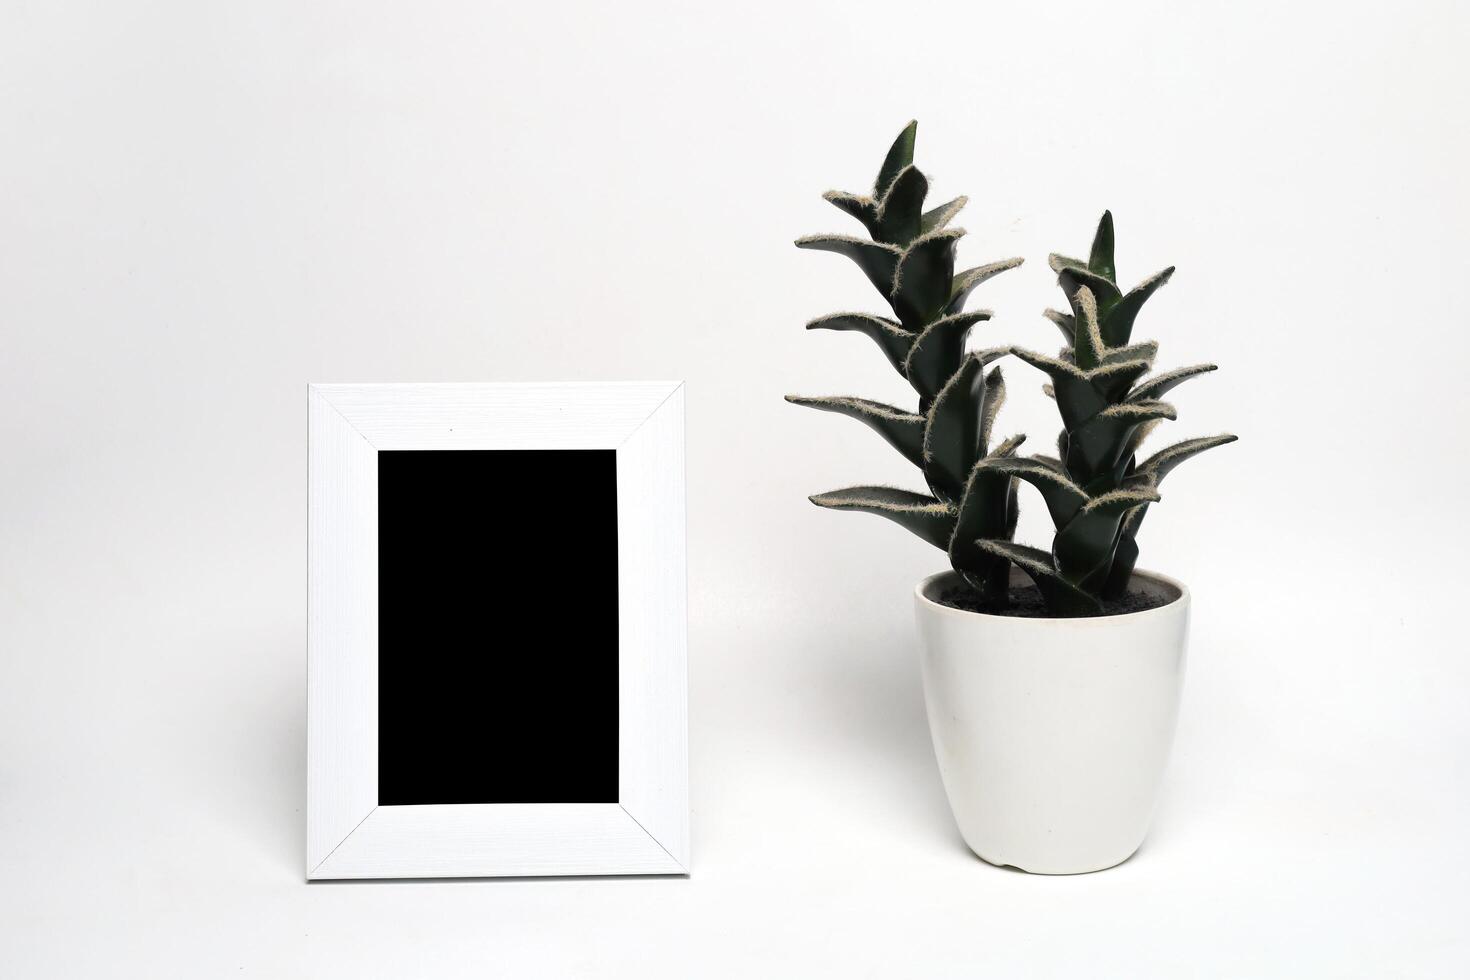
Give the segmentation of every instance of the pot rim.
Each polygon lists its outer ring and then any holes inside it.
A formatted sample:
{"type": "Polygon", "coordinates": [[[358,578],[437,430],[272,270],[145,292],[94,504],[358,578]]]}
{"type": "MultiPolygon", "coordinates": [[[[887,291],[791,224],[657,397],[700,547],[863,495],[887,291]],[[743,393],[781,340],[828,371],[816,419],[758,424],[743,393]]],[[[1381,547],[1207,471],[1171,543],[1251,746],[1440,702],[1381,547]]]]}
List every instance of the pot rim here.
{"type": "Polygon", "coordinates": [[[925,594],[926,589],[943,578],[960,574],[952,568],[926,576],[915,586],[914,594],[920,604],[937,614],[966,617],[1017,624],[1026,623],[1042,624],[1035,628],[1042,628],[1045,624],[1134,623],[1146,617],[1171,615],[1181,608],[1187,608],[1190,602],[1190,591],[1184,583],[1164,574],[1135,568],[1133,574],[1178,590],[1178,595],[1168,602],[1150,609],[1112,615],[1068,617],[1019,617],[957,609],[936,601],[925,594]]]}

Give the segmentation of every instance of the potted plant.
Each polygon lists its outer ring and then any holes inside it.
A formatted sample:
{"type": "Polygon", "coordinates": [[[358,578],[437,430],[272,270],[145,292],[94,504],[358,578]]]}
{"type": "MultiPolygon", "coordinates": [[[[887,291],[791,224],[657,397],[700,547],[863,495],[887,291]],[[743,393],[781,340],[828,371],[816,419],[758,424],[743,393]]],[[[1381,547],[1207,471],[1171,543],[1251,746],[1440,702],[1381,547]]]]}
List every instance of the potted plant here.
{"type": "Polygon", "coordinates": [[[798,247],[836,252],[854,260],[891,306],[893,317],[849,312],[817,318],[807,328],[857,331],[870,337],[917,393],[917,411],[852,397],[787,397],[790,402],[856,418],[871,427],[922,471],[928,493],[864,485],[812,496],[817,506],[881,514],[947,552],[952,569],[920,581],[915,593],[929,725],[947,795],[964,840],[985,861],[1039,873],[1081,873],[1111,867],[1132,856],[1146,834],[1172,737],[1182,677],[1190,598],[1184,584],[1137,568],[1137,531],[1163,480],[1181,461],[1236,438],[1228,434],[1184,441],[1142,458],[1139,446],[1160,421],[1175,419],[1175,409],[1160,398],[1184,381],[1215,369],[1205,364],[1152,375],[1157,344],[1131,339],[1143,303],[1173,274],[1170,267],[1125,293],[1117,286],[1112,216],[1104,213],[1087,260],[1050,257],[1071,312],[1046,311],[1066,342],[1056,357],[1004,345],[968,350],[967,332],[992,314],[964,309],[974,287],[1022,261],[1014,258],[956,272],[955,250],[963,231],[949,226],[966,198],[924,210],[927,181],[912,163],[917,124],[909,123],[889,150],[870,196],[829,191],[825,198],[864,224],[870,238],[828,235],[799,238],[798,247]],[[993,442],[994,420],[1006,393],[998,359],[1008,354],[1045,373],[1063,423],[1056,456],[1017,454],[1024,435],[993,442]],[[1057,530],[1049,550],[1014,543],[1020,483],[1037,490],[1057,530]]]}

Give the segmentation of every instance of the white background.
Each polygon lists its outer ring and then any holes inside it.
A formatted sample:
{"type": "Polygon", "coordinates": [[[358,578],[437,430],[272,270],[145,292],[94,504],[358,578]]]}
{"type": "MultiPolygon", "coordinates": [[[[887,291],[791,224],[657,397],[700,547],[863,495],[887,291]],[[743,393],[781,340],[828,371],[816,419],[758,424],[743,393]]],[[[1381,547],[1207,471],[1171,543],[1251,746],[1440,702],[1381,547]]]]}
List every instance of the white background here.
{"type": "MultiPolygon", "coordinates": [[[[1444,3],[730,4],[7,2],[0,26],[0,973],[7,977],[637,976],[1452,977],[1470,973],[1470,664],[1463,640],[1470,200],[1465,7],[1444,3]],[[688,380],[694,875],[680,879],[303,884],[305,391],[307,381],[637,379],[688,380]],[[1197,604],[1184,715],[1155,830],[1135,859],[1102,875],[1045,879],[992,868],[969,856],[951,821],[928,744],[914,652],[910,588],[943,557],[878,518],[816,511],[803,496],[849,483],[914,480],[900,459],[857,423],[784,405],[786,391],[905,399],[904,385],[864,338],[802,331],[807,317],[880,302],[845,259],[792,249],[797,234],[857,228],[817,196],[830,187],[866,191],[888,142],[911,115],[938,199],[968,192],[962,260],[1028,259],[976,295],[999,316],[974,339],[1054,346],[1040,309],[1059,301],[1046,253],[1083,250],[1104,206],[1117,214],[1121,277],[1131,283],[1172,262],[1180,271],[1139,320],[1165,367],[1213,359],[1223,370],[1178,390],[1173,437],[1234,430],[1243,440],[1180,468],[1143,530],[1143,564],[1189,581],[1197,604]]],[[[1033,372],[1016,363],[1001,427],[1049,444],[1058,424],[1033,372]]],[[[497,651],[532,658],[557,650],[554,628],[497,651]]],[[[1040,541],[1046,517],[1032,498],[1021,538],[1040,541]]]]}

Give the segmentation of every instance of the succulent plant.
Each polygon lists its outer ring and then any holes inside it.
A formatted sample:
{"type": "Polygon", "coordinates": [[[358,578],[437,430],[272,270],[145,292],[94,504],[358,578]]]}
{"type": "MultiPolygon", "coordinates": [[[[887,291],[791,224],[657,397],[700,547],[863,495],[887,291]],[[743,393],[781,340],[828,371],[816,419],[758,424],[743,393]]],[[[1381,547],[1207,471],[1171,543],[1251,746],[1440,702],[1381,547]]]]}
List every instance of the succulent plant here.
{"type": "Polygon", "coordinates": [[[917,123],[910,121],[887,152],[870,196],[831,191],[824,198],[862,223],[869,236],[817,235],[797,239],[797,247],[838,253],[854,261],[889,304],[893,317],[856,312],[835,313],[809,321],[807,329],[854,331],[870,337],[917,394],[917,411],[856,397],[787,397],[793,403],[862,420],[924,473],[928,494],[882,486],[855,486],[810,497],[820,507],[870,512],[890,519],[948,553],[951,563],[990,608],[1007,602],[1010,559],[996,550],[996,542],[1008,542],[1017,524],[1016,481],[1010,473],[983,464],[1012,458],[1024,437],[1017,436],[992,446],[993,423],[1006,393],[1000,368],[986,366],[1010,351],[1003,346],[968,352],[966,345],[970,329],[993,316],[989,311],[964,309],[973,290],[991,277],[1022,264],[1018,257],[956,272],[956,245],[965,232],[948,226],[968,200],[962,196],[925,211],[928,181],[913,163],[917,123]]]}
{"type": "Polygon", "coordinates": [[[1067,342],[1055,358],[1008,345],[968,350],[970,328],[992,316],[989,310],[965,311],[970,292],[989,278],[1023,263],[1018,257],[955,272],[957,243],[966,232],[948,225],[968,200],[962,196],[925,211],[928,181],[913,164],[916,123],[910,122],[891,146],[869,196],[833,191],[823,197],[862,223],[870,237],[819,235],[797,239],[797,247],[838,253],[854,261],[889,304],[893,318],[852,311],[812,319],[806,328],[859,332],[873,340],[917,393],[917,411],[856,397],[787,397],[789,402],[862,420],[922,471],[929,493],[879,486],[857,486],[815,495],[809,499],[820,507],[874,513],[894,521],[947,553],[952,565],[975,592],[978,609],[1000,612],[1009,602],[1011,564],[1027,573],[1054,617],[1104,614],[1106,602],[1126,595],[1138,554],[1136,533],[1164,478],[1180,463],[1207,449],[1236,440],[1231,434],[1185,440],[1139,461],[1138,447],[1157,424],[1177,414],[1161,397],[1184,381],[1216,369],[1208,363],[1148,376],[1158,344],[1132,342],[1133,325],[1146,300],[1173,275],[1172,266],[1125,293],[1117,286],[1112,216],[1104,213],[1086,262],[1054,254],[1050,260],[1072,312],[1045,311],[1067,342]],[[1051,376],[1044,389],[1056,402],[1064,425],[1056,456],[1016,456],[1023,434],[992,446],[992,430],[1006,391],[1000,368],[988,364],[1009,353],[1051,376]],[[1050,551],[1014,543],[1018,482],[1032,484],[1042,496],[1056,529],[1050,551]]]}
{"type": "Polygon", "coordinates": [[[1135,320],[1147,299],[1173,275],[1171,266],[1124,294],[1116,282],[1113,218],[1104,212],[1086,262],[1053,254],[1050,261],[1072,312],[1045,311],[1066,339],[1056,358],[1013,347],[1010,352],[1050,376],[1045,392],[1054,398],[1063,422],[1057,457],[1039,456],[982,462],[979,466],[1029,483],[1039,490],[1057,529],[1050,552],[1013,543],[1010,534],[976,542],[979,550],[1012,561],[1032,578],[1053,616],[1097,615],[1104,611],[1104,601],[1126,595],[1138,552],[1135,536],[1149,505],[1159,500],[1159,484],[1177,465],[1207,449],[1235,441],[1233,434],[1198,438],[1174,444],[1139,461],[1140,444],[1160,421],[1176,418],[1175,408],[1160,398],[1185,380],[1216,370],[1214,364],[1201,364],[1143,377],[1152,369],[1157,343],[1131,341],[1135,320]]]}

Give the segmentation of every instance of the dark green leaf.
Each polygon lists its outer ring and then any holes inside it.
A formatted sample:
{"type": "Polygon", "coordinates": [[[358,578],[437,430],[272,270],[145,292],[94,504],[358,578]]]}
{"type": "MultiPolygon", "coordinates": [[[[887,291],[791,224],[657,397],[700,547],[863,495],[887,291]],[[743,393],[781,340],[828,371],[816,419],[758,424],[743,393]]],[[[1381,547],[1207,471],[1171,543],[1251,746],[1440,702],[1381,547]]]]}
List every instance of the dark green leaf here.
{"type": "Polygon", "coordinates": [[[1059,273],[1063,268],[1079,270],[1086,272],[1090,272],[1088,265],[1085,261],[1056,253],[1051,253],[1048,258],[1049,267],[1055,272],[1059,273]]]}
{"type": "Polygon", "coordinates": [[[1082,285],[1072,298],[1074,313],[1074,356],[1078,367],[1085,370],[1099,366],[1107,352],[1107,347],[1101,337],[1098,326],[1098,309],[1091,289],[1082,285]]]}
{"type": "Polygon", "coordinates": [[[838,313],[814,319],[806,324],[806,330],[823,329],[861,332],[874,340],[883,351],[892,365],[901,375],[905,374],[905,362],[916,339],[914,334],[904,331],[897,322],[886,318],[860,313],[838,313]]]}
{"type": "Polygon", "coordinates": [[[1044,313],[1045,317],[1055,325],[1063,335],[1066,345],[1070,348],[1075,342],[1075,320],[1072,315],[1062,313],[1053,309],[1047,309],[1044,313]]]}
{"type": "Polygon", "coordinates": [[[815,495],[809,498],[817,506],[831,509],[860,511],[877,514],[895,522],[942,550],[946,550],[953,529],[955,511],[953,507],[926,495],[889,487],[875,486],[858,486],[815,495]]]}
{"type": "Polygon", "coordinates": [[[908,460],[916,466],[923,467],[924,417],[886,404],[865,399],[841,396],[813,398],[787,395],[786,400],[794,404],[844,415],[861,421],[876,431],[908,460]]]}
{"type": "Polygon", "coordinates": [[[1025,261],[1021,258],[1011,258],[967,270],[954,277],[952,289],[946,309],[947,314],[959,313],[963,308],[971,292],[982,283],[1004,271],[1020,266],[1025,261]]]}
{"type": "Polygon", "coordinates": [[[1067,361],[1014,347],[1011,352],[1018,358],[1051,376],[1052,384],[1046,387],[1047,393],[1056,400],[1067,429],[1074,429],[1082,425],[1119,399],[1136,377],[1147,370],[1148,364],[1142,361],[1104,364],[1085,372],[1067,361]]]}
{"type": "Polygon", "coordinates": [[[915,149],[917,120],[909,122],[891,146],[880,169],[874,188],[873,198],[881,199],[893,181],[904,168],[912,164],[915,149]]]}
{"type": "Polygon", "coordinates": [[[1139,552],[1134,535],[1128,531],[1126,526],[1135,516],[1145,512],[1146,507],[1141,507],[1125,519],[1125,525],[1115,549],[1113,563],[1101,593],[1106,600],[1117,600],[1126,595],[1139,552]]]}
{"type": "Polygon", "coordinates": [[[923,203],[928,191],[928,182],[918,168],[910,166],[903,169],[895,179],[882,201],[877,212],[878,231],[873,236],[883,242],[904,246],[920,236],[923,210],[923,203]]]}
{"type": "Polygon", "coordinates": [[[1111,403],[1086,376],[1059,374],[1054,376],[1053,394],[1064,424],[1068,430],[1077,428],[1106,408],[1111,403]]]}
{"type": "Polygon", "coordinates": [[[1075,296],[1079,289],[1086,288],[1092,293],[1100,311],[1106,313],[1120,300],[1121,294],[1116,285],[1107,279],[1090,271],[1085,265],[1073,265],[1062,256],[1052,255],[1051,266],[1057,272],[1059,284],[1072,305],[1075,314],[1075,296]]]}
{"type": "Polygon", "coordinates": [[[1105,211],[1100,221],[1093,240],[1087,269],[1111,282],[1116,280],[1116,273],[1114,257],[1114,232],[1113,219],[1110,211],[1105,211]]]}
{"type": "Polygon", "coordinates": [[[1129,394],[1128,400],[1132,401],[1153,400],[1158,399],[1184,381],[1202,374],[1217,370],[1217,366],[1212,364],[1201,364],[1165,372],[1143,382],[1129,394]]]}
{"type": "Polygon", "coordinates": [[[1217,436],[1203,437],[1182,441],[1160,450],[1138,465],[1138,472],[1152,475],[1155,484],[1159,483],[1170,472],[1181,463],[1209,449],[1236,441],[1238,437],[1228,434],[1222,434],[1217,436]]]}
{"type": "Polygon", "coordinates": [[[891,294],[902,251],[894,246],[846,236],[816,235],[798,239],[795,244],[800,248],[832,252],[847,256],[859,266],[873,284],[886,297],[891,294]]]}
{"type": "Polygon", "coordinates": [[[1102,395],[1109,403],[1122,401],[1137,380],[1150,369],[1149,361],[1141,360],[1110,362],[1088,371],[1088,380],[1102,395]]]}
{"type": "Polygon", "coordinates": [[[979,441],[984,382],[980,360],[969,355],[935,398],[929,412],[925,430],[924,453],[924,471],[930,486],[950,500],[959,500],[972,467],[983,454],[979,441]]]}
{"type": "Polygon", "coordinates": [[[828,191],[822,197],[846,213],[859,220],[874,238],[878,238],[878,204],[869,197],[838,191],[828,191]]]}
{"type": "Polygon", "coordinates": [[[1137,286],[1110,308],[1104,317],[1102,325],[1103,340],[1110,346],[1119,347],[1129,343],[1136,316],[1148,298],[1172,276],[1175,267],[1169,267],[1137,286]]]}
{"type": "Polygon", "coordinates": [[[945,227],[959,212],[968,203],[968,198],[963,195],[922,214],[921,222],[921,234],[927,234],[945,227]]]}
{"type": "Polygon", "coordinates": [[[932,399],[960,366],[969,329],[976,323],[990,319],[992,312],[983,310],[944,317],[927,326],[912,344],[902,369],[910,382],[923,398],[932,399]]]}
{"type": "Polygon", "coordinates": [[[1093,569],[1077,583],[1082,590],[1096,597],[1101,598],[1111,570],[1112,564],[1116,557],[1116,550],[1121,541],[1122,534],[1121,528],[1115,533],[1113,541],[1106,550],[1106,559],[1093,569]]]}
{"type": "MultiPolygon", "coordinates": [[[[1002,537],[1007,540],[1013,540],[1019,517],[1017,481],[1011,480],[1007,495],[1007,514],[1005,527],[1002,537]]],[[[990,454],[993,457],[1012,457],[1016,450],[1026,439],[1025,434],[1017,434],[1010,437],[997,446],[990,454]]],[[[1009,574],[1007,573],[1004,584],[1008,593],[1009,585],[1009,574]]]]}
{"type": "Polygon", "coordinates": [[[1085,490],[1091,482],[1104,475],[1113,475],[1113,485],[1120,479],[1122,466],[1126,464],[1125,449],[1132,434],[1138,426],[1154,419],[1175,419],[1176,413],[1172,406],[1161,402],[1117,403],[1100,412],[1078,428],[1070,431],[1065,459],[1067,470],[1085,490]]]}
{"type": "Polygon", "coordinates": [[[1101,569],[1105,573],[1111,565],[1121,523],[1130,510],[1159,500],[1158,493],[1150,489],[1112,491],[1089,500],[1068,523],[1060,526],[1052,545],[1056,567],[1066,579],[1080,586],[1101,569]]]}
{"type": "Polygon", "coordinates": [[[1151,364],[1157,353],[1158,345],[1156,341],[1146,341],[1141,343],[1109,349],[1102,359],[1102,364],[1110,364],[1128,361],[1143,361],[1151,364]]]}
{"type": "Polygon", "coordinates": [[[982,398],[978,451],[982,455],[988,452],[995,419],[1006,398],[1006,389],[1001,367],[996,367],[986,375],[983,389],[982,398]]]}
{"type": "Polygon", "coordinates": [[[1007,540],[1013,539],[1018,524],[1019,514],[1017,489],[1018,481],[1012,480],[1008,491],[1007,504],[1007,521],[1003,537],[1007,540]]]}
{"type": "MultiPolygon", "coordinates": [[[[1139,554],[1136,535],[1148,509],[1146,504],[1129,511],[1122,522],[1112,565],[1102,587],[1102,595],[1108,599],[1117,599],[1126,595],[1139,554]]],[[[1129,479],[1145,481],[1144,485],[1153,487],[1155,482],[1151,475],[1139,475],[1129,479]]]]}
{"type": "Polygon", "coordinates": [[[1063,360],[1027,350],[1023,348],[1013,347],[1009,351],[1019,359],[1044,372],[1055,380],[1059,375],[1063,375],[1084,380],[1087,374],[1073,364],[1063,360]]]}
{"type": "Polygon", "coordinates": [[[1065,474],[1039,459],[1029,458],[1001,458],[993,455],[977,463],[977,469],[995,472],[1020,479],[1034,486],[1042,495],[1054,525],[1061,528],[1072,520],[1088,500],[1087,494],[1065,474]]]}
{"type": "Polygon", "coordinates": [[[980,549],[1010,561],[1027,574],[1037,586],[1050,612],[1057,617],[1099,616],[1103,610],[1099,601],[1065,580],[1055,569],[1050,554],[1042,550],[1002,540],[981,540],[976,543],[980,549]]]}
{"type": "Polygon", "coordinates": [[[1026,441],[1026,435],[1022,434],[1019,434],[1009,437],[997,446],[989,453],[987,458],[995,458],[1012,456],[1017,448],[1026,441]]]}
{"type": "Polygon", "coordinates": [[[985,470],[977,463],[966,484],[948,549],[952,566],[978,591],[987,603],[998,607],[1004,604],[1008,592],[1009,562],[980,549],[975,542],[982,538],[1009,538],[1014,528],[1009,524],[1013,482],[1009,476],[992,470],[985,470]]]}
{"type": "Polygon", "coordinates": [[[1125,445],[1123,454],[1125,458],[1133,458],[1146,439],[1162,421],[1161,419],[1152,419],[1140,425],[1133,431],[1125,445]]]}
{"type": "Polygon", "coordinates": [[[896,277],[890,297],[891,305],[905,327],[911,330],[920,330],[941,314],[947,300],[954,275],[955,244],[964,233],[961,229],[945,229],[916,240],[904,253],[898,263],[896,277]]]}

